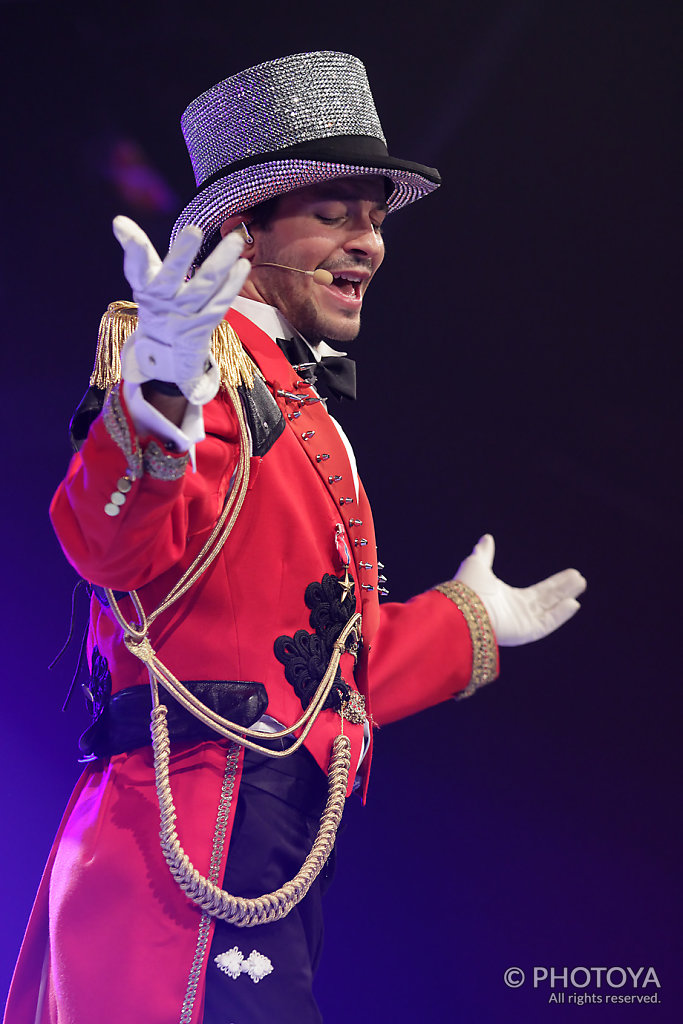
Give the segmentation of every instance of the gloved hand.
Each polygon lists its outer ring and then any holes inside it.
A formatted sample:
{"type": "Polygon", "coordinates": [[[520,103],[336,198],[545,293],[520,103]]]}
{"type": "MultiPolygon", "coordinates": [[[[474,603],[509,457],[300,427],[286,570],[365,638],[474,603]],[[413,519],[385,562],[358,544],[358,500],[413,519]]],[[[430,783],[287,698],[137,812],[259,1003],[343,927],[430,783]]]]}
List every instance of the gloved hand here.
{"type": "Polygon", "coordinates": [[[499,580],[492,571],[495,548],[494,538],[487,533],[479,540],[471,555],[465,558],[454,578],[463,582],[477,594],[486,608],[499,646],[517,646],[540,639],[552,632],[574,615],[579,608],[579,603],[574,599],[586,589],[586,581],[576,569],[566,569],[528,588],[514,588],[499,580]]]}
{"type": "Polygon", "coordinates": [[[186,273],[201,244],[203,235],[199,228],[189,224],[182,230],[162,263],[151,242],[139,226],[128,217],[118,216],[113,220],[113,230],[124,251],[124,271],[138,306],[138,327],[126,342],[121,353],[123,379],[134,384],[156,379],[177,384],[185,397],[194,405],[203,405],[215,396],[220,383],[218,370],[210,353],[212,333],[239,293],[250,270],[250,262],[239,258],[245,243],[239,234],[233,233],[224,238],[189,281],[185,281],[186,273]]]}

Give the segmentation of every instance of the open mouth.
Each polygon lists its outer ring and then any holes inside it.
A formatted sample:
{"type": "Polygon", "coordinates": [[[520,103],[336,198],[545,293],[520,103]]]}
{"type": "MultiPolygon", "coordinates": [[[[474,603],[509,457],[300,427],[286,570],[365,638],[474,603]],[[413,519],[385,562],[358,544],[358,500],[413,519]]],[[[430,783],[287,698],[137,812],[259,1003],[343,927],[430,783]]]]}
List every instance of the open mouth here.
{"type": "Polygon", "coordinates": [[[329,287],[336,290],[345,297],[352,300],[360,301],[361,297],[361,289],[362,277],[358,274],[351,271],[336,273],[333,276],[333,282],[329,287]]]}

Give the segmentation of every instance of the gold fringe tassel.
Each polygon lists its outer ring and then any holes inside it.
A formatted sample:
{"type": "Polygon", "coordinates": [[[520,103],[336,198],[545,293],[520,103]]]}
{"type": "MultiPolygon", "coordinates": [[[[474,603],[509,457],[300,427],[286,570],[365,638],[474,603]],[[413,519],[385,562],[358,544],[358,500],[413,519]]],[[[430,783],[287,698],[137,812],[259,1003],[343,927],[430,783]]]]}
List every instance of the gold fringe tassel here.
{"type": "Polygon", "coordinates": [[[100,321],[95,361],[89,384],[104,389],[110,388],[121,379],[120,351],[125,341],[133,332],[137,325],[137,304],[124,300],[119,300],[109,304],[100,321]]]}
{"type": "Polygon", "coordinates": [[[218,325],[212,334],[212,351],[220,373],[221,387],[225,388],[229,386],[235,388],[242,384],[249,390],[253,389],[255,376],[263,376],[260,370],[246,352],[236,332],[224,319],[218,325]]]}
{"type": "MultiPolygon", "coordinates": [[[[137,327],[137,304],[124,300],[119,300],[109,304],[100,322],[95,362],[90,379],[90,386],[108,389],[121,380],[120,352],[124,343],[137,327]]],[[[226,321],[221,321],[214,331],[212,337],[212,351],[220,372],[221,388],[236,387],[242,384],[249,389],[253,389],[255,375],[262,376],[261,372],[244,349],[236,332],[226,321]]]]}

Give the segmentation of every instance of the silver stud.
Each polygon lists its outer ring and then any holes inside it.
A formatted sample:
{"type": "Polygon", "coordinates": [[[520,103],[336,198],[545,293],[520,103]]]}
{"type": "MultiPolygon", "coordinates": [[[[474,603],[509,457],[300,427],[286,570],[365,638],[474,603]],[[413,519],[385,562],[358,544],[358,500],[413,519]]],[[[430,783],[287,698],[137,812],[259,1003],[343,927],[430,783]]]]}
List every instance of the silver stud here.
{"type": "Polygon", "coordinates": [[[297,411],[295,412],[291,413],[287,413],[289,421],[300,417],[301,413],[301,412],[297,411]]]}
{"type": "Polygon", "coordinates": [[[331,475],[327,477],[330,484],[337,482],[339,482],[343,479],[341,475],[331,475]]]}
{"type": "Polygon", "coordinates": [[[359,527],[363,525],[363,521],[359,519],[356,519],[352,518],[350,519],[349,520],[349,525],[353,527],[359,527]]]}
{"type": "Polygon", "coordinates": [[[319,463],[328,460],[330,457],[330,455],[326,453],[320,453],[316,455],[316,461],[319,463]]]}
{"type": "Polygon", "coordinates": [[[379,560],[377,564],[379,569],[383,569],[385,568],[384,563],[383,563],[380,561],[379,560]]]}
{"type": "Polygon", "coordinates": [[[279,396],[284,397],[287,402],[296,403],[300,405],[304,403],[307,400],[304,396],[287,391],[282,389],[278,389],[277,394],[279,396]]]}
{"type": "Polygon", "coordinates": [[[366,584],[361,584],[361,588],[364,590],[368,591],[372,591],[374,590],[374,586],[366,584]]]}
{"type": "Polygon", "coordinates": [[[378,589],[378,593],[383,596],[387,596],[389,594],[389,590],[383,587],[379,587],[378,589]]]}
{"type": "Polygon", "coordinates": [[[360,567],[366,570],[371,570],[373,567],[371,563],[367,563],[367,562],[362,561],[358,563],[360,567]]]}
{"type": "Polygon", "coordinates": [[[378,577],[378,582],[382,583],[387,582],[387,577],[382,574],[381,573],[378,577]]]}
{"type": "Polygon", "coordinates": [[[312,438],[315,434],[315,430],[308,430],[303,432],[301,436],[304,441],[306,441],[312,438]]]}
{"type": "Polygon", "coordinates": [[[354,545],[357,546],[362,546],[360,547],[366,546],[368,542],[366,538],[354,538],[354,545]]]}
{"type": "Polygon", "coordinates": [[[351,497],[341,497],[340,499],[339,497],[339,502],[340,506],[344,506],[344,505],[353,503],[354,499],[351,497]]]}
{"type": "Polygon", "coordinates": [[[107,503],[104,507],[104,511],[108,516],[113,517],[119,515],[120,511],[120,507],[116,504],[111,503],[107,503]]]}

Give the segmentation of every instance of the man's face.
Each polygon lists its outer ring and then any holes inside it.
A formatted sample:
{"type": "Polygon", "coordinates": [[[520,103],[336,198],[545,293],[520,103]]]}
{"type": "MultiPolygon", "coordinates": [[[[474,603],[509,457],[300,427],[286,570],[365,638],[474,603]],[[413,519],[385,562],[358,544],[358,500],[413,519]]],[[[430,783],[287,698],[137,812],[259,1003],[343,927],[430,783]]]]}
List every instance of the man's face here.
{"type": "Polygon", "coordinates": [[[249,227],[255,242],[244,255],[253,256],[252,270],[242,294],[274,306],[312,343],[325,339],[343,342],[353,340],[359,332],[363,295],[385,255],[381,227],[386,211],[384,179],[379,176],[341,178],[300,189],[279,198],[275,212],[265,227],[255,224],[249,227]],[[335,276],[332,285],[317,284],[310,276],[272,267],[258,267],[266,261],[304,270],[326,269],[335,276]]]}

